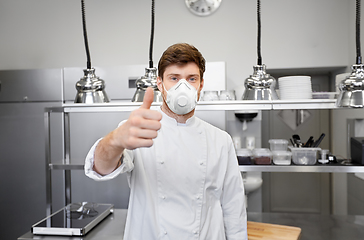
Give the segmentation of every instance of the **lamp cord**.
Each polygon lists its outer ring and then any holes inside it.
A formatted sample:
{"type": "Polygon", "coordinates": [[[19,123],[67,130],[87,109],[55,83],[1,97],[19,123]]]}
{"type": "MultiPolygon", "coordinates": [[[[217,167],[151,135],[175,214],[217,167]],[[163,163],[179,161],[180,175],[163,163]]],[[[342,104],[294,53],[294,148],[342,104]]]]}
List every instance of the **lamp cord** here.
{"type": "Polygon", "coordinates": [[[257,18],[258,26],[257,43],[257,48],[258,58],[257,63],[258,65],[262,65],[261,47],[261,21],[260,4],[260,0],[257,0],[257,18]]]}
{"type": "Polygon", "coordinates": [[[356,50],[357,60],[357,64],[361,64],[362,63],[361,54],[360,37],[360,4],[361,6],[360,0],[356,0],[356,50]]]}
{"type": "Polygon", "coordinates": [[[86,27],[85,12],[85,7],[84,0],[81,0],[82,15],[83,31],[85,47],[87,59],[87,69],[91,69],[91,60],[89,48],[88,43],[86,27]]]}
{"type": "Polygon", "coordinates": [[[153,48],[154,32],[154,18],[155,13],[154,9],[155,7],[155,2],[156,1],[152,0],[151,13],[151,32],[150,41],[149,58],[149,68],[153,68],[153,48]]]}

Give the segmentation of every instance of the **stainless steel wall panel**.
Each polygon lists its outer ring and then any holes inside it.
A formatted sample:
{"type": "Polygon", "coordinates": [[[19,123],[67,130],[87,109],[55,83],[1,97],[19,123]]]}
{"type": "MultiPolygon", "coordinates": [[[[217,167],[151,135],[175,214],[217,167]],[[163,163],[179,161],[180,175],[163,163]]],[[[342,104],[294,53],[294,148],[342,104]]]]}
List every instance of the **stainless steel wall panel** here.
{"type": "Polygon", "coordinates": [[[8,70],[0,71],[0,102],[33,102],[44,101],[50,102],[57,101],[62,101],[62,69],[32,69],[28,70],[8,70]]]}

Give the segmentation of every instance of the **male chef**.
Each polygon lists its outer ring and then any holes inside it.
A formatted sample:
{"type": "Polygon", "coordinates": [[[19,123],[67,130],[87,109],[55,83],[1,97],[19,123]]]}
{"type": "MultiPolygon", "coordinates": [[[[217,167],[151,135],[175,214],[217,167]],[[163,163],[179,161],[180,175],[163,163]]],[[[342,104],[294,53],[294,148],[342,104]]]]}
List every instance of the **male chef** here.
{"type": "Polygon", "coordinates": [[[117,128],[95,143],[86,157],[85,172],[90,178],[101,181],[111,179],[122,173],[127,173],[131,190],[124,237],[125,240],[150,240],[159,239],[182,240],[198,239],[205,240],[247,240],[247,224],[243,182],[241,177],[233,144],[230,135],[194,116],[195,107],[204,83],[205,60],[201,54],[194,46],[183,43],[170,46],[163,54],[159,62],[157,84],[164,100],[159,110],[150,110],[153,99],[153,90],[148,87],[141,107],[131,113],[128,119],[121,122],[117,128]]]}

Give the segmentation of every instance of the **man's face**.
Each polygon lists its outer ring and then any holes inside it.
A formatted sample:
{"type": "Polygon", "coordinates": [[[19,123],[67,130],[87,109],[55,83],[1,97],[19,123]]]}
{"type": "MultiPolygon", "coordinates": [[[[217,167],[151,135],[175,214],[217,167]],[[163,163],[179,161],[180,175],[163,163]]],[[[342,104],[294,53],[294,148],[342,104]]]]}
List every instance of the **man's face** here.
{"type": "MultiPolygon", "coordinates": [[[[163,75],[163,83],[166,90],[168,90],[176,84],[180,79],[184,79],[195,88],[198,92],[198,98],[200,97],[200,93],[202,89],[203,85],[203,79],[201,79],[199,69],[196,63],[192,62],[190,62],[185,65],[182,65],[182,66],[174,64],[167,67],[163,75]]],[[[166,93],[163,87],[162,82],[162,78],[161,80],[159,76],[157,79],[157,84],[159,89],[166,98],[166,93]]]]}

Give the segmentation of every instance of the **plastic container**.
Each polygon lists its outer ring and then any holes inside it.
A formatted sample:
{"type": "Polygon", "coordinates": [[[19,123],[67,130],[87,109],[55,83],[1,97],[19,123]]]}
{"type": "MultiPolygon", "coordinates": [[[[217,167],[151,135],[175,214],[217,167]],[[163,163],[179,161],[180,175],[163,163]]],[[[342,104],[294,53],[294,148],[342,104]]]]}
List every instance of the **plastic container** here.
{"type": "Polygon", "coordinates": [[[300,148],[289,147],[292,153],[292,162],[297,165],[312,165],[316,164],[317,160],[317,152],[322,149],[320,148],[308,148],[304,147],[300,148]]]}
{"type": "Polygon", "coordinates": [[[252,151],[250,149],[242,148],[236,150],[237,156],[238,161],[239,165],[249,165],[253,164],[252,157],[252,151]]]}
{"type": "Polygon", "coordinates": [[[258,149],[254,149],[253,152],[254,163],[258,165],[271,165],[272,161],[272,153],[269,149],[265,148],[256,148],[258,149]]]}
{"type": "Polygon", "coordinates": [[[270,150],[273,151],[287,151],[288,143],[288,141],[284,139],[271,139],[268,141],[270,145],[270,150]]]}
{"type": "Polygon", "coordinates": [[[288,151],[275,151],[272,153],[273,159],[273,163],[276,165],[291,165],[291,163],[292,153],[288,151]]]}
{"type": "Polygon", "coordinates": [[[219,96],[218,91],[204,91],[203,93],[202,100],[205,101],[214,101],[219,100],[219,96]]]}

